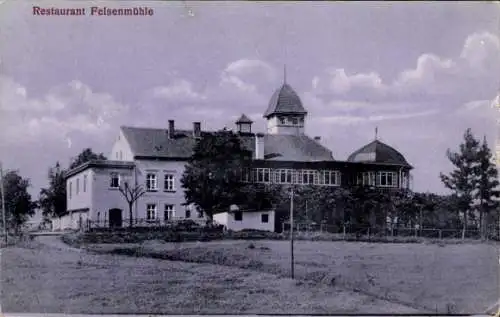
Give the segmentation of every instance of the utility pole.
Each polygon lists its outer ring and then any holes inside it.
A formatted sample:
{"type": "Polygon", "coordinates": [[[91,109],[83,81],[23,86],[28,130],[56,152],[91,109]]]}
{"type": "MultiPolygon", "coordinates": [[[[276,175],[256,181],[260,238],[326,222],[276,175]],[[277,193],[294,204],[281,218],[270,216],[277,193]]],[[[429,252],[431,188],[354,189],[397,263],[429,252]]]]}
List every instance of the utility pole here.
{"type": "Polygon", "coordinates": [[[3,227],[3,231],[5,242],[6,246],[7,244],[7,234],[6,217],[5,198],[4,183],[3,170],[3,166],[1,162],[0,163],[0,188],[1,192],[0,192],[2,200],[2,215],[3,227]]]}
{"type": "Polygon", "coordinates": [[[293,210],[294,190],[292,186],[291,190],[290,211],[290,237],[291,257],[291,278],[294,279],[294,240],[293,235],[294,225],[293,210]]]}

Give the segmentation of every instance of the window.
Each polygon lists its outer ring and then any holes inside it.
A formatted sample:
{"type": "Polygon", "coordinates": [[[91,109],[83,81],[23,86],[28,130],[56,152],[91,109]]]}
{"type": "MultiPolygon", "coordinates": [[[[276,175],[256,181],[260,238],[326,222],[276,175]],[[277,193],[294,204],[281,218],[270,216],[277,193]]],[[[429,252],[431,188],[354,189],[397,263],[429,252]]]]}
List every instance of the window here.
{"type": "Polygon", "coordinates": [[[315,171],[309,170],[303,170],[302,175],[303,180],[303,184],[314,184],[315,174],[316,174],[315,171]]]}
{"type": "Polygon", "coordinates": [[[120,151],[119,154],[119,158],[121,161],[123,156],[122,155],[122,151],[120,151]]]}
{"type": "Polygon", "coordinates": [[[284,117],[279,117],[279,120],[280,124],[285,124],[286,122],[286,118],[284,117]]]}
{"type": "Polygon", "coordinates": [[[164,177],[164,191],[175,191],[174,182],[174,175],[170,174],[166,174],[164,177]]]}
{"type": "Polygon", "coordinates": [[[83,192],[86,192],[87,182],[87,175],[84,175],[83,180],[83,192]]]}
{"type": "Polygon", "coordinates": [[[198,214],[198,218],[203,218],[204,216],[204,214],[203,209],[202,211],[199,207],[197,210],[198,214]]]}
{"type": "Polygon", "coordinates": [[[156,204],[147,204],[146,217],[147,220],[155,220],[157,215],[157,208],[156,204]]]}
{"type": "Polygon", "coordinates": [[[157,189],[157,179],[156,174],[152,173],[148,173],[146,176],[146,190],[149,191],[156,191],[157,189]]]}
{"type": "Polygon", "coordinates": [[[294,125],[298,125],[298,118],[294,117],[293,119],[292,117],[292,124],[294,125]]]}
{"type": "Polygon", "coordinates": [[[169,204],[165,204],[164,209],[164,220],[168,220],[174,218],[175,214],[174,205],[169,204]]]}
{"type": "Polygon", "coordinates": [[[185,218],[191,218],[191,210],[190,209],[186,209],[185,212],[185,218]]]}
{"type": "Polygon", "coordinates": [[[376,184],[376,177],[375,172],[365,172],[358,174],[358,185],[369,186],[375,186],[376,184]]]}
{"type": "Polygon", "coordinates": [[[280,171],[280,183],[286,183],[286,176],[287,178],[286,170],[282,169],[280,171]]]}
{"type": "Polygon", "coordinates": [[[396,187],[397,185],[397,180],[396,173],[394,172],[380,172],[378,176],[379,180],[379,185],[382,187],[396,187]]]}
{"type": "Polygon", "coordinates": [[[268,223],[269,221],[269,215],[267,214],[262,214],[261,217],[261,222],[264,223],[268,223]]]}
{"type": "Polygon", "coordinates": [[[243,213],[240,211],[236,211],[234,214],[234,220],[237,221],[242,221],[242,219],[243,213]]]}
{"type": "Polygon", "coordinates": [[[70,182],[69,185],[69,197],[71,200],[72,194],[72,182],[70,182]]]}
{"type": "Polygon", "coordinates": [[[111,173],[110,184],[110,188],[118,188],[119,186],[120,181],[119,174],[117,173],[111,173]]]}
{"type": "Polygon", "coordinates": [[[80,185],[79,187],[80,183],[78,178],[76,181],[76,195],[80,194],[79,193],[79,189],[80,185]]]}

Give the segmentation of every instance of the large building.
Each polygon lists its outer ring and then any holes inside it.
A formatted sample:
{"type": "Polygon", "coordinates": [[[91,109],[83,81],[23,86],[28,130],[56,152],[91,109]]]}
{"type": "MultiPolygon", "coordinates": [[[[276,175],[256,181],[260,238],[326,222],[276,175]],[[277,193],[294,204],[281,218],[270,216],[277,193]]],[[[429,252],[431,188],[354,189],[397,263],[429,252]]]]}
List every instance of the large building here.
{"type": "MultiPolygon", "coordinates": [[[[68,223],[60,227],[74,226],[87,220],[101,226],[122,226],[129,221],[129,207],[119,188],[126,182],[132,186],[142,185],[147,192],[133,205],[132,214],[135,223],[156,223],[174,219],[185,219],[204,220],[204,214],[195,208],[184,206],[184,195],[180,182],[186,162],[190,158],[195,144],[202,134],[202,122],[193,122],[191,131],[177,129],[175,120],[170,120],[165,128],[156,128],[121,126],[107,161],[92,161],[75,168],[67,173],[67,205],[69,217],[68,223]]],[[[253,122],[244,113],[234,124],[244,147],[251,151],[254,159],[254,168],[243,175],[242,181],[255,183],[308,184],[320,186],[343,186],[364,185],[388,189],[407,189],[410,185],[410,165],[397,150],[375,139],[353,153],[345,160],[336,160],[329,149],[322,144],[319,137],[311,138],[306,133],[307,112],[297,94],[288,83],[284,83],[272,96],[263,117],[267,123],[267,132],[257,134],[252,128],[253,122]]]]}

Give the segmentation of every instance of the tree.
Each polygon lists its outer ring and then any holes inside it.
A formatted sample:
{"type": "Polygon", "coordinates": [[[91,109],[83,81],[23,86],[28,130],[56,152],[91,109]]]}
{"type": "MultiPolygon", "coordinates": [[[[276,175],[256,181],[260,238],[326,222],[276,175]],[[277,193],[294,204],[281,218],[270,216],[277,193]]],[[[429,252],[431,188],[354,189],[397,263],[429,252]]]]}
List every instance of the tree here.
{"type": "Polygon", "coordinates": [[[31,195],[28,193],[28,189],[31,185],[29,179],[22,178],[17,171],[8,171],[3,178],[4,193],[5,197],[0,197],[0,199],[5,199],[5,215],[7,222],[7,227],[18,233],[21,225],[26,222],[29,216],[33,216],[35,213],[36,203],[32,201],[31,195]]]}
{"type": "Polygon", "coordinates": [[[470,128],[465,131],[463,138],[465,139],[459,147],[459,152],[453,152],[448,149],[447,152],[447,156],[455,168],[448,176],[442,173],[440,175],[441,180],[448,189],[452,190],[459,199],[459,209],[463,215],[463,226],[466,230],[468,223],[468,214],[471,210],[471,205],[473,201],[474,192],[477,182],[475,177],[477,169],[476,165],[478,161],[479,143],[473,135],[470,128]]]}
{"type": "Polygon", "coordinates": [[[478,164],[476,167],[475,173],[477,178],[477,190],[475,193],[474,197],[478,202],[479,219],[481,235],[482,239],[486,237],[486,230],[488,222],[487,218],[491,213],[499,207],[498,199],[500,196],[498,176],[498,171],[496,165],[492,162],[493,155],[487,143],[486,138],[484,138],[481,146],[478,152],[478,164]]]}
{"type": "Polygon", "coordinates": [[[128,182],[124,182],[124,185],[119,187],[119,191],[124,197],[128,205],[129,209],[129,225],[131,229],[133,225],[133,206],[136,201],[143,195],[145,194],[145,191],[141,185],[136,185],[133,187],[128,184],[128,182]]]}
{"type": "Polygon", "coordinates": [[[106,160],[106,157],[102,154],[104,153],[97,154],[93,152],[91,148],[86,148],[75,158],[71,161],[71,163],[69,167],[70,170],[84,163],[94,160],[106,160]]]}
{"type": "Polygon", "coordinates": [[[244,185],[241,181],[241,177],[244,170],[250,166],[252,157],[250,152],[243,147],[238,136],[231,131],[220,131],[213,133],[204,133],[201,139],[195,145],[193,154],[189,160],[182,177],[181,182],[185,197],[186,205],[193,204],[202,209],[210,220],[213,220],[213,215],[215,212],[228,210],[229,206],[238,202],[241,190],[244,185]]]}
{"type": "Polygon", "coordinates": [[[58,161],[55,166],[49,169],[48,177],[49,179],[49,187],[41,189],[39,199],[39,204],[43,211],[43,215],[49,217],[59,217],[65,214],[67,210],[66,205],[66,187],[64,173],[58,161]]]}

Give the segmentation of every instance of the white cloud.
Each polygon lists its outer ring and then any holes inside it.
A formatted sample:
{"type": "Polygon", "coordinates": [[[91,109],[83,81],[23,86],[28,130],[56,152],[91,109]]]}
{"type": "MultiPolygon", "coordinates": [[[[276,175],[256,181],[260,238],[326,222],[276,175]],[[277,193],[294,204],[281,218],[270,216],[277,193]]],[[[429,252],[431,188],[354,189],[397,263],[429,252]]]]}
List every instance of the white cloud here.
{"type": "Polygon", "coordinates": [[[224,71],[225,74],[232,75],[241,76],[252,75],[256,73],[261,76],[270,81],[274,80],[276,76],[276,72],[274,68],[264,61],[251,59],[241,59],[236,61],[235,61],[228,64],[224,71]]]}
{"type": "Polygon", "coordinates": [[[429,110],[427,111],[418,112],[412,113],[406,113],[402,114],[398,113],[393,113],[380,115],[360,116],[334,116],[324,117],[318,120],[319,122],[328,123],[332,123],[344,125],[351,125],[357,123],[372,122],[385,121],[396,120],[400,121],[406,119],[412,119],[410,118],[429,116],[437,114],[439,112],[436,110],[429,110]]]}
{"type": "Polygon", "coordinates": [[[0,120],[2,127],[2,132],[0,140],[3,144],[11,144],[22,145],[22,142],[30,142],[34,140],[44,140],[48,142],[65,139],[67,135],[76,132],[91,135],[95,135],[110,129],[112,125],[125,115],[127,108],[116,101],[109,94],[93,92],[88,86],[76,80],[64,85],[54,87],[45,95],[40,98],[31,98],[28,91],[24,86],[5,76],[0,76],[0,120]]]}
{"type": "Polygon", "coordinates": [[[171,101],[180,101],[178,100],[187,101],[198,101],[205,100],[206,96],[203,94],[195,91],[191,82],[181,79],[176,81],[170,85],[161,87],[157,87],[153,88],[152,93],[154,97],[162,98],[171,101]]]}
{"type": "Polygon", "coordinates": [[[349,74],[345,69],[327,69],[321,74],[313,77],[311,93],[322,99],[324,103],[328,103],[332,100],[340,99],[357,101],[370,100],[374,102],[388,102],[392,100],[403,100],[411,98],[414,102],[436,100],[442,96],[446,96],[455,103],[461,104],[474,100],[489,98],[495,93],[492,89],[496,89],[500,79],[500,40],[496,35],[485,32],[471,34],[466,38],[460,53],[453,57],[443,57],[428,53],[422,54],[417,60],[414,68],[403,70],[392,83],[384,83],[380,75],[376,72],[349,74]]]}

